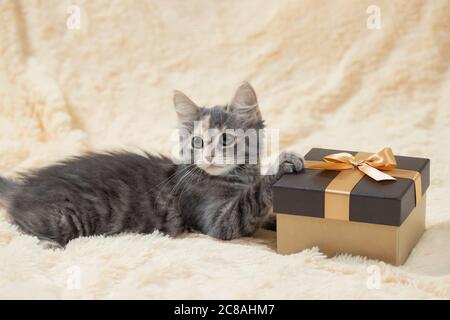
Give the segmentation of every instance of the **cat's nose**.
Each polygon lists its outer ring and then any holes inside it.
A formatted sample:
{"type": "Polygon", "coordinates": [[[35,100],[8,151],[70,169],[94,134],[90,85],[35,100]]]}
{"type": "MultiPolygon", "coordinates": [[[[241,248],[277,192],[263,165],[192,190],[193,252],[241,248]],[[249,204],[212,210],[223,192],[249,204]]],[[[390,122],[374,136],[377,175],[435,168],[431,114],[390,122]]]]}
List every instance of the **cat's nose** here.
{"type": "Polygon", "coordinates": [[[205,159],[208,163],[212,163],[213,157],[212,155],[207,155],[206,154],[205,159]]]}

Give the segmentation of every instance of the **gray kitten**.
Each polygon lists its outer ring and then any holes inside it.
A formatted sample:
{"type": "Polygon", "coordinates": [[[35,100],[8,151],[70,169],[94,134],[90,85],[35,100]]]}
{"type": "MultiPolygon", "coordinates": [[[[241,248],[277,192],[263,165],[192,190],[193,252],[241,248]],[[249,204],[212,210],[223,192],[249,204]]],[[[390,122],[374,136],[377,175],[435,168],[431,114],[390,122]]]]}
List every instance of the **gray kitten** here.
{"type": "MultiPolygon", "coordinates": [[[[158,230],[168,235],[175,236],[186,230],[196,230],[216,238],[226,240],[252,235],[268,219],[272,206],[272,185],[284,174],[303,170],[303,160],[293,153],[282,153],[278,160],[276,174],[261,176],[259,156],[257,163],[215,164],[214,157],[226,157],[225,150],[235,150],[236,138],[225,133],[225,129],[260,129],[264,127],[254,90],[247,82],[238,88],[230,105],[207,108],[199,107],[181,92],[175,91],[174,101],[179,127],[191,134],[179,136],[181,143],[188,141],[193,147],[180,158],[185,160],[199,150],[209,150],[206,156],[207,161],[189,164],[176,162],[163,156],[141,155],[128,152],[104,153],[93,153],[71,159],[28,173],[15,182],[0,177],[0,201],[7,209],[14,222],[25,232],[35,236],[42,240],[55,242],[64,247],[73,238],[94,235],[111,235],[125,232],[148,233],[158,230]],[[216,129],[219,139],[203,135],[199,136],[194,131],[194,123],[200,123],[204,129],[216,129]]],[[[250,151],[246,149],[244,158],[248,160],[250,151]]]]}

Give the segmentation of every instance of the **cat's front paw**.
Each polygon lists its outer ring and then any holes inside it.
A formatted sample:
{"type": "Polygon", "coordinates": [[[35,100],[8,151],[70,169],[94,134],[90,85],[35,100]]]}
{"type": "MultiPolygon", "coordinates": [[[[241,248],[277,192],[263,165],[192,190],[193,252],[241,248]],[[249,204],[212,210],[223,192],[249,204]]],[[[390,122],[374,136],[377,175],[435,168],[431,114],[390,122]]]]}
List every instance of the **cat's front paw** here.
{"type": "Polygon", "coordinates": [[[295,153],[291,152],[285,152],[281,153],[278,159],[279,162],[278,175],[281,175],[289,173],[294,173],[302,171],[304,167],[304,161],[303,157],[295,153]]]}
{"type": "Polygon", "coordinates": [[[262,228],[265,229],[269,230],[276,231],[276,214],[270,213],[272,214],[269,214],[263,223],[262,228]]]}

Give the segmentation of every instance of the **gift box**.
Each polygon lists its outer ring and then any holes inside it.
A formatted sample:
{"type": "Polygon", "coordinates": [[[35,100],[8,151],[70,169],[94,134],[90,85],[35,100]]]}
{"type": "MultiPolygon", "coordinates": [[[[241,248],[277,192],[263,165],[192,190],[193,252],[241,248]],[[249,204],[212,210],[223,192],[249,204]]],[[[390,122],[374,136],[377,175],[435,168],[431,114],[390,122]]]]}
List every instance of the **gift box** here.
{"type": "Polygon", "coordinates": [[[282,254],[292,253],[316,246],[328,256],[344,253],[382,260],[393,265],[400,265],[404,263],[425,230],[426,191],[430,183],[430,159],[394,155],[389,147],[377,153],[357,152],[314,148],[305,155],[305,170],[300,173],[283,175],[275,184],[273,190],[273,206],[277,219],[277,251],[282,254]]]}

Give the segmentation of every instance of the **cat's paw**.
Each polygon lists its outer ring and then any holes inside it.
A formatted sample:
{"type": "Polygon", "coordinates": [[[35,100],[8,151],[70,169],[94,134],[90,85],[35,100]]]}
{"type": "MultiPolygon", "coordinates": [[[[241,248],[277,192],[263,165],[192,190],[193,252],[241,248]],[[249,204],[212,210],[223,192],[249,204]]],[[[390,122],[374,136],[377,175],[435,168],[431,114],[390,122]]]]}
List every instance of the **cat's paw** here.
{"type": "Polygon", "coordinates": [[[272,213],[270,214],[269,214],[263,223],[262,228],[265,229],[269,230],[276,231],[276,215],[272,213]]]}
{"type": "Polygon", "coordinates": [[[291,152],[285,152],[281,153],[278,159],[279,163],[278,174],[280,175],[290,173],[294,173],[302,171],[304,167],[304,161],[303,157],[295,153],[291,152]]]}
{"type": "Polygon", "coordinates": [[[303,157],[295,153],[291,152],[282,152],[276,159],[276,160],[272,162],[267,171],[266,175],[271,176],[278,178],[285,174],[299,172],[303,170],[304,166],[304,161],[303,157]]]}

